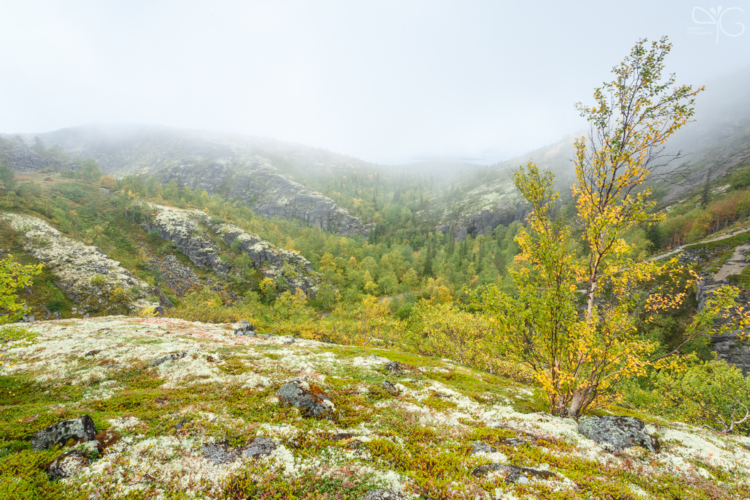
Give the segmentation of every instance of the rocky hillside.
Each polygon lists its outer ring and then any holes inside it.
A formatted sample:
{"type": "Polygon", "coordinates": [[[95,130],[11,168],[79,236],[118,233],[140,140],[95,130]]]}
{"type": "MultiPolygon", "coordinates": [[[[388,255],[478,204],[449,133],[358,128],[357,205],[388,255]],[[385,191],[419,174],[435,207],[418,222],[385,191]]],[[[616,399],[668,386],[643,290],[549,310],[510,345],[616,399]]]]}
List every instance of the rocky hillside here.
{"type": "MultiPolygon", "coordinates": [[[[715,184],[722,178],[738,170],[750,167],[750,68],[706,83],[706,91],[696,99],[696,122],[689,124],[670,140],[666,154],[682,153],[682,160],[671,163],[669,168],[681,166],[681,174],[660,180],[654,187],[663,206],[673,203],[702,188],[707,179],[715,184]]],[[[460,238],[468,234],[488,234],[498,225],[524,219],[527,210],[513,184],[511,177],[512,171],[532,158],[540,168],[551,170],[556,176],[556,189],[566,192],[574,182],[573,147],[573,136],[559,142],[489,167],[476,169],[442,186],[437,195],[437,204],[443,223],[440,228],[445,234],[454,225],[454,234],[460,238]]],[[[584,135],[582,130],[576,136],[584,135]]]]}
{"type": "Polygon", "coordinates": [[[9,326],[0,328],[3,358],[0,398],[0,497],[15,498],[161,498],[185,495],[189,498],[280,498],[398,499],[503,498],[736,499],[750,497],[750,440],[644,416],[637,418],[592,417],[574,421],[535,412],[540,397],[532,387],[439,359],[425,358],[379,349],[355,348],[253,332],[251,325],[211,325],[159,318],[106,317],[30,324],[31,335],[20,335],[9,326]]]}
{"type": "Polygon", "coordinates": [[[561,191],[568,190],[573,181],[572,170],[573,142],[571,138],[486,168],[477,168],[442,187],[438,194],[436,206],[443,223],[439,228],[444,234],[448,234],[452,225],[456,237],[461,240],[467,235],[491,234],[498,225],[506,225],[516,221],[523,221],[529,211],[529,207],[513,183],[512,173],[515,169],[533,159],[540,168],[551,170],[556,176],[556,187],[561,191]]]}
{"type": "Polygon", "coordinates": [[[109,258],[100,249],[65,236],[46,222],[36,217],[18,214],[0,213],[0,219],[10,225],[20,237],[24,250],[52,271],[55,278],[55,283],[60,290],[77,305],[77,310],[82,314],[124,312],[137,313],[143,310],[158,312],[172,305],[160,290],[139,279],[122,267],[120,263],[109,258]]]}
{"type": "Polygon", "coordinates": [[[80,170],[80,165],[70,160],[64,155],[56,155],[46,152],[43,154],[29,146],[18,136],[14,137],[0,136],[0,165],[6,165],[18,172],[44,172],[59,171],[64,169],[73,170],[80,170]]]}
{"type": "Polygon", "coordinates": [[[307,174],[334,169],[345,169],[352,164],[360,165],[364,162],[324,151],[280,141],[243,136],[153,127],[121,127],[89,126],[66,129],[39,135],[45,143],[60,146],[72,156],[89,157],[95,159],[104,172],[117,176],[145,173],[156,174],[166,183],[172,180],[191,187],[243,200],[259,215],[300,221],[312,226],[343,234],[359,234],[367,236],[368,224],[338,205],[332,200],[296,182],[293,177],[301,172],[307,174]]]}
{"type": "Polygon", "coordinates": [[[172,243],[174,247],[188,257],[194,264],[203,269],[210,269],[225,280],[231,274],[242,273],[226,259],[222,259],[221,254],[234,249],[249,257],[251,266],[260,272],[262,276],[275,280],[280,289],[293,291],[300,290],[313,296],[321,279],[306,259],[299,254],[276,247],[256,236],[248,233],[236,226],[212,219],[203,212],[196,210],[185,210],[148,203],[149,219],[142,224],[143,228],[172,243]]]}

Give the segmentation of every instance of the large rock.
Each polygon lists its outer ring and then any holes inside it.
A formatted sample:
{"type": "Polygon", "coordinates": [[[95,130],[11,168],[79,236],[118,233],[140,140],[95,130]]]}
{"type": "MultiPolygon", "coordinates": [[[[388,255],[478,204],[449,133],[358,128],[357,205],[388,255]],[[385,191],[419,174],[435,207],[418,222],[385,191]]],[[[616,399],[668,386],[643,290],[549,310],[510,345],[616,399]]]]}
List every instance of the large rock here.
{"type": "Polygon", "coordinates": [[[50,480],[57,480],[72,477],[80,473],[82,468],[90,465],[90,460],[83,455],[80,451],[74,450],[62,455],[50,463],[47,469],[50,480]]]}
{"type": "Polygon", "coordinates": [[[584,417],[579,420],[578,429],[579,433],[595,441],[611,451],[621,451],[629,447],[638,446],[648,449],[653,452],[658,452],[660,448],[658,439],[646,433],[644,421],[634,417],[614,416],[594,416],[592,417],[584,417]]]}
{"type": "Polygon", "coordinates": [[[299,408],[302,412],[304,416],[323,418],[330,418],[335,408],[328,395],[315,386],[309,384],[304,380],[297,378],[283,385],[275,395],[283,402],[291,406],[299,408]]]}
{"type": "Polygon", "coordinates": [[[45,428],[36,433],[32,438],[32,448],[39,450],[47,449],[57,444],[63,446],[68,443],[71,439],[77,441],[91,441],[95,439],[96,431],[94,423],[90,416],[85,415],[78,418],[63,421],[45,428]]]}

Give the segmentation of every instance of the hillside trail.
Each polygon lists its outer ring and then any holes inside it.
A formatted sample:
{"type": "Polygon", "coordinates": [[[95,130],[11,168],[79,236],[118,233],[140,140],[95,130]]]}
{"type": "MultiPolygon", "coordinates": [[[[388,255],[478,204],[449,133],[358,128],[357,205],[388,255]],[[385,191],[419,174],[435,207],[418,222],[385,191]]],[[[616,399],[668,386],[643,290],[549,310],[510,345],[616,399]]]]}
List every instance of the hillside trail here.
{"type": "Polygon", "coordinates": [[[714,276],[714,281],[722,281],[726,280],[728,276],[741,274],[741,273],[748,265],[744,254],[750,251],[750,244],[744,244],[736,247],[732,256],[719,270],[714,276]]]}
{"type": "MultiPolygon", "coordinates": [[[[694,243],[682,245],[669,251],[649,258],[648,261],[658,260],[680,253],[688,247],[695,245],[709,243],[731,238],[738,235],[750,231],[750,226],[721,235],[711,238],[707,238],[694,243]]],[[[736,257],[733,254],[732,260],[736,257]]]]}

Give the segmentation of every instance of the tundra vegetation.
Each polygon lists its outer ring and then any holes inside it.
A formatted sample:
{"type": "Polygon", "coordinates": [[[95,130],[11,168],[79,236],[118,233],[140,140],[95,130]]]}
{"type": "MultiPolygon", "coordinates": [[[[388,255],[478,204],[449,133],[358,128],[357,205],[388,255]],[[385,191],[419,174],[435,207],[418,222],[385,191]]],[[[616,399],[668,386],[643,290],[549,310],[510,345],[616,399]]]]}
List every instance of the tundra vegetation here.
{"type": "MultiPolygon", "coordinates": [[[[492,233],[456,239],[435,229],[444,214],[431,210],[431,186],[425,181],[355,171],[334,181],[318,180],[315,188],[373,224],[369,238],[333,234],[293,222],[257,216],[242,202],[146,174],[117,179],[103,174],[93,160],[77,160],[81,169],[18,175],[0,167],[0,212],[35,217],[73,239],[101,249],[145,285],[161,289],[172,305],[156,318],[154,308],[129,316],[82,319],[81,305],[55,285],[60,279],[25,250],[26,236],[0,217],[0,323],[16,321],[22,314],[64,318],[48,328],[37,323],[0,329],[4,367],[0,377],[0,498],[365,498],[374,491],[392,489],[421,498],[598,498],[747,498],[750,494],[746,450],[728,437],[750,434],[750,387],[740,370],[714,358],[709,337],[748,326],[735,286],[719,287],[699,308],[694,291],[698,266],[647,258],[674,245],[695,241],[744,221],[750,211],[749,164],[734,172],[726,197],[699,205],[689,198],[663,215],[649,186],[664,163],[663,146],[673,133],[691,121],[697,88],[675,85],[674,75],[662,75],[671,44],[665,38],[651,44],[642,39],[614,70],[614,81],[594,90],[594,105],[577,107],[591,125],[591,136],[576,141],[575,183],[569,192],[555,193],[552,176],[531,162],[515,171],[514,182],[531,210],[525,221],[498,226],[492,233]],[[263,274],[238,243],[226,244],[218,234],[197,225],[194,233],[219,254],[222,273],[195,263],[151,226],[159,206],[201,211],[213,227],[232,227],[302,256],[313,266],[318,285],[306,292],[290,285],[284,274],[263,274]],[[600,458],[606,449],[577,434],[575,418],[611,414],[639,416],[660,439],[663,455],[638,446],[600,458]],[[44,426],[85,413],[94,419],[99,447],[73,442],[42,451],[31,450],[30,437],[44,426]],[[281,404],[275,392],[292,377],[304,377],[316,402],[325,394],[336,408],[327,418],[313,418],[281,404]],[[62,481],[50,481],[49,464],[64,453],[75,453],[87,470],[62,481]],[[256,436],[273,439],[272,460],[238,460],[256,436]],[[233,335],[230,322],[251,321],[256,331],[233,335]]],[[[703,267],[715,266],[729,258],[722,246],[703,267]]],[[[96,273],[88,284],[104,288],[107,276],[96,273]]],[[[90,316],[106,316],[107,308],[91,305],[90,316]]],[[[65,155],[36,143],[39,154],[65,155]]],[[[750,280],[744,274],[733,279],[739,287],[750,280]]]]}

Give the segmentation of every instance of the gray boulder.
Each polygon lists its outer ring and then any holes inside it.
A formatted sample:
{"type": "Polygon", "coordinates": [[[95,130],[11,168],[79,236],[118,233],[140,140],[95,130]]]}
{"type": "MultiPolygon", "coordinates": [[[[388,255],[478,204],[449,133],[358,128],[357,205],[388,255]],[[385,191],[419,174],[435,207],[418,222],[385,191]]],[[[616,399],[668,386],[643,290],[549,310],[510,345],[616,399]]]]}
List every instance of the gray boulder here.
{"type": "Polygon", "coordinates": [[[80,473],[82,468],[90,465],[90,461],[79,451],[74,450],[63,454],[49,464],[47,470],[50,480],[57,480],[72,477],[80,473]]]}
{"type": "Polygon", "coordinates": [[[248,336],[255,337],[255,329],[253,324],[246,320],[242,320],[234,325],[234,335],[239,336],[248,336]]]}
{"type": "Polygon", "coordinates": [[[335,407],[327,394],[315,386],[312,386],[300,378],[297,378],[283,385],[275,395],[283,402],[291,406],[299,408],[304,416],[321,418],[330,418],[335,407]]]}
{"type": "Polygon", "coordinates": [[[660,446],[657,438],[646,433],[644,421],[634,417],[614,416],[594,416],[580,418],[578,426],[578,432],[600,444],[611,451],[618,452],[633,446],[639,446],[648,449],[653,452],[659,452],[660,446]]]}
{"type": "Polygon", "coordinates": [[[94,423],[90,416],[85,415],[78,418],[66,420],[52,425],[45,428],[36,433],[32,438],[32,449],[41,450],[47,449],[57,444],[63,446],[72,439],[76,441],[95,441],[96,431],[94,423]]]}
{"type": "Polygon", "coordinates": [[[407,498],[403,494],[390,490],[376,489],[368,492],[365,496],[363,500],[403,500],[407,498]]]}
{"type": "Polygon", "coordinates": [[[251,443],[251,444],[244,449],[244,454],[249,458],[257,458],[270,455],[277,447],[276,443],[272,440],[267,438],[257,437],[251,443]]]}
{"type": "Polygon", "coordinates": [[[501,472],[505,477],[504,481],[507,483],[512,483],[525,484],[529,483],[531,478],[548,479],[557,475],[549,471],[540,470],[529,468],[496,464],[487,464],[473,469],[470,474],[476,477],[482,477],[492,472],[501,472]]]}

